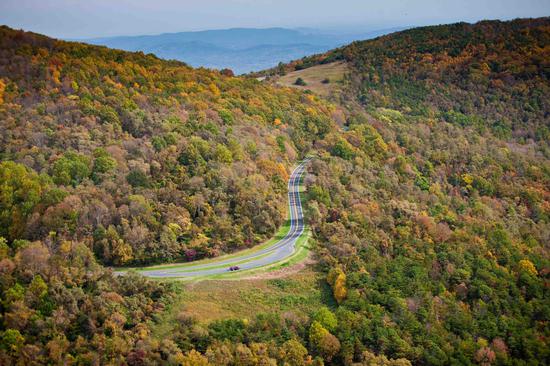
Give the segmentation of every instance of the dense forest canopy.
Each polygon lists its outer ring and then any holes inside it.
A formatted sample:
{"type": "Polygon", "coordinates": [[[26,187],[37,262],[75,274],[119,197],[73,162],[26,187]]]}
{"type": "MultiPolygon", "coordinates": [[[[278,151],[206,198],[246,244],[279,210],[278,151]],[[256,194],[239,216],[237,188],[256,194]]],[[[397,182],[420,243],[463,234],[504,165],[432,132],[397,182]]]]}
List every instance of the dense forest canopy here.
{"type": "Polygon", "coordinates": [[[252,79],[235,78],[203,69],[194,70],[180,63],[163,61],[152,56],[54,40],[4,27],[0,29],[0,79],[2,83],[0,118],[2,131],[0,157],[3,161],[0,170],[8,185],[3,193],[0,235],[11,243],[15,240],[42,240],[54,234],[57,240],[72,240],[86,243],[103,263],[117,265],[200,258],[251,246],[269,237],[282,224],[285,213],[285,193],[289,166],[331,129],[332,108],[313,97],[267,87],[252,79]]]}
{"type": "Polygon", "coordinates": [[[418,28],[354,44],[328,53],[300,60],[264,73],[273,75],[343,60],[352,68],[343,86],[344,92],[332,99],[347,107],[346,129],[322,158],[314,161],[308,185],[310,226],[314,229],[322,264],[339,302],[337,313],[340,326],[333,332],[341,342],[340,361],[349,365],[365,349],[395,358],[402,357],[419,364],[522,364],[548,364],[548,353],[550,206],[550,18],[505,22],[497,21],[418,28]],[[331,282],[336,270],[346,280],[331,282]]]}
{"type": "Polygon", "coordinates": [[[343,59],[354,67],[350,80],[349,98],[358,99],[367,109],[384,108],[397,109],[411,116],[422,118],[435,118],[464,127],[474,127],[480,132],[488,130],[498,137],[504,139],[514,138],[522,142],[536,141],[546,143],[550,140],[549,121],[549,105],[550,51],[548,45],[550,41],[548,18],[534,19],[520,19],[509,22],[487,21],[471,24],[466,23],[416,28],[366,41],[355,42],[350,45],[321,55],[311,56],[263,73],[267,75],[302,69],[343,59]]]}
{"type": "Polygon", "coordinates": [[[147,55],[54,40],[38,35],[0,27],[0,287],[1,291],[0,364],[36,364],[345,365],[550,364],[549,340],[550,206],[550,18],[418,28],[362,42],[270,70],[265,74],[282,73],[343,59],[352,67],[342,86],[342,93],[330,103],[314,95],[213,71],[193,68],[147,55]],[[308,220],[320,272],[324,273],[333,301],[305,316],[267,313],[250,320],[224,319],[205,325],[182,314],[164,339],[154,337],[153,326],[181,289],[178,284],[152,282],[135,275],[115,277],[100,264],[114,265],[197,259],[251,246],[270,236],[284,219],[286,181],[290,166],[309,151],[317,154],[306,179],[308,220]]]}
{"type": "Polygon", "coordinates": [[[164,61],[150,55],[111,50],[107,48],[54,40],[40,35],[0,27],[0,285],[1,291],[0,364],[64,363],[85,364],[143,364],[142,358],[159,363],[173,358],[179,360],[192,348],[151,338],[148,324],[170,301],[174,287],[133,277],[114,277],[99,264],[121,265],[198,259],[252,246],[271,236],[282,223],[286,214],[286,183],[290,167],[333,127],[331,120],[337,109],[313,96],[265,86],[253,79],[233,78],[231,70],[214,71],[190,68],[183,63],[164,61]]]}

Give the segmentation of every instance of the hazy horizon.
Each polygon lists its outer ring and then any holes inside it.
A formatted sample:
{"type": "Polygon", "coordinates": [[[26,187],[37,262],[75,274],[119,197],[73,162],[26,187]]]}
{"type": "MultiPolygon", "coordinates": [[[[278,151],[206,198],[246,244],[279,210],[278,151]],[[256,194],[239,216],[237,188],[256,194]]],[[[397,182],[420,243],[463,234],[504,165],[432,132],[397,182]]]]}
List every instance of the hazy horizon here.
{"type": "Polygon", "coordinates": [[[519,1],[515,0],[466,0],[462,2],[427,0],[416,1],[398,0],[388,0],[382,3],[375,1],[343,0],[337,3],[325,0],[305,0],[298,3],[288,0],[275,1],[271,0],[209,0],[180,2],[175,0],[159,0],[152,4],[144,0],[122,0],[115,3],[105,0],[90,2],[70,0],[4,0],[0,5],[0,23],[11,27],[41,33],[53,37],[79,39],[143,35],[238,28],[310,28],[320,30],[344,32],[364,32],[399,27],[408,27],[460,22],[458,21],[474,22],[485,19],[497,19],[506,20],[516,18],[549,16],[550,12],[550,2],[542,0],[519,1]]]}
{"type": "Polygon", "coordinates": [[[277,29],[295,31],[305,34],[336,35],[344,35],[346,34],[353,35],[361,33],[366,33],[374,31],[391,31],[411,28],[415,26],[402,26],[379,28],[352,29],[340,28],[325,28],[303,27],[286,27],[272,26],[270,27],[240,27],[218,28],[214,28],[194,30],[187,30],[166,32],[119,35],[91,37],[75,38],[62,38],[68,40],[75,40],[80,41],[115,38],[128,38],[144,36],[145,37],[151,37],[184,33],[194,33],[217,32],[221,32],[235,30],[273,30],[277,29]]]}

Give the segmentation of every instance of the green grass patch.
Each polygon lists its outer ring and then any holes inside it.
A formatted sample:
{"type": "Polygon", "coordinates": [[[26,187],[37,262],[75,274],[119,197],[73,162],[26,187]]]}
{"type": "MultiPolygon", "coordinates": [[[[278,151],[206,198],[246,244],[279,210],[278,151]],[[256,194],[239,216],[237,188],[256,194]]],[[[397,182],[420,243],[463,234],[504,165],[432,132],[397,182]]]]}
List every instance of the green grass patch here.
{"type": "Polygon", "coordinates": [[[190,277],[176,277],[151,278],[158,280],[173,280],[187,282],[194,282],[194,283],[206,280],[237,280],[259,274],[270,272],[294,265],[306,259],[308,256],[311,249],[308,244],[308,240],[310,236],[310,232],[306,229],[296,242],[296,248],[293,254],[277,262],[275,262],[267,266],[256,268],[218,274],[190,277]]]}
{"type": "Polygon", "coordinates": [[[287,278],[273,279],[244,279],[237,281],[214,280],[204,281],[197,283],[184,283],[183,291],[177,300],[157,321],[153,328],[153,332],[159,340],[170,331],[178,314],[182,312],[197,319],[201,323],[205,324],[215,320],[231,318],[250,319],[261,313],[284,313],[291,312],[301,316],[309,315],[321,306],[332,304],[331,292],[324,280],[324,276],[308,267],[303,271],[287,278]]]}

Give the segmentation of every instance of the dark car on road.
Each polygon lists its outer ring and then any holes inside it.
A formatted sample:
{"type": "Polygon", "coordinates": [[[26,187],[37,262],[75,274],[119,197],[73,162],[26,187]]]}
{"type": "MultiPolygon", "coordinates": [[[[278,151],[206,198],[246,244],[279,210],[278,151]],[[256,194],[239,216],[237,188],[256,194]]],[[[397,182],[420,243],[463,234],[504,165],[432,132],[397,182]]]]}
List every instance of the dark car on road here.
{"type": "Polygon", "coordinates": [[[240,269],[240,267],[238,266],[231,266],[230,268],[229,266],[229,271],[236,271],[240,269]]]}

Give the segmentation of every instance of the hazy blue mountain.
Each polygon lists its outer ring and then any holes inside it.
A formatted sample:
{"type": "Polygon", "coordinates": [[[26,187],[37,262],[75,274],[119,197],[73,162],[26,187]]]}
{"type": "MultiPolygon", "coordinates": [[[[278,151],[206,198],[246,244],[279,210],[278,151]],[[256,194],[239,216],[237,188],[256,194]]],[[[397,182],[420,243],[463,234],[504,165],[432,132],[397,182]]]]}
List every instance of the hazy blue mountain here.
{"type": "Polygon", "coordinates": [[[195,67],[222,68],[229,68],[238,74],[270,68],[281,62],[286,62],[309,55],[322,52],[354,41],[372,38],[395,31],[395,28],[353,34],[323,31],[314,29],[296,29],[274,28],[261,29],[236,28],[224,30],[212,30],[192,32],[169,33],[157,35],[128,36],[88,39],[83,41],[88,43],[131,51],[142,51],[146,53],[152,53],[162,58],[181,60],[195,67]]]}

